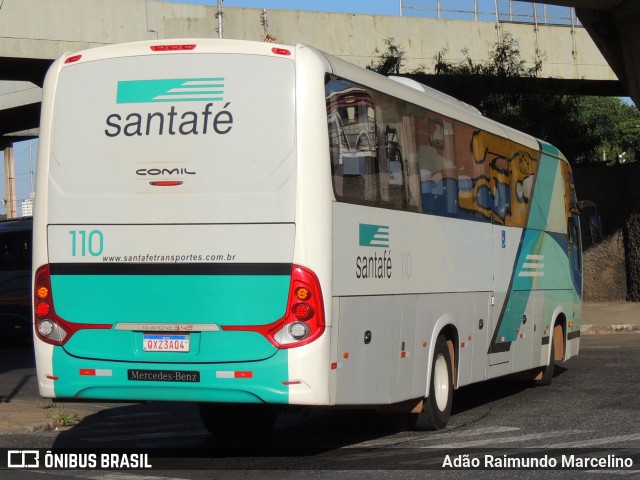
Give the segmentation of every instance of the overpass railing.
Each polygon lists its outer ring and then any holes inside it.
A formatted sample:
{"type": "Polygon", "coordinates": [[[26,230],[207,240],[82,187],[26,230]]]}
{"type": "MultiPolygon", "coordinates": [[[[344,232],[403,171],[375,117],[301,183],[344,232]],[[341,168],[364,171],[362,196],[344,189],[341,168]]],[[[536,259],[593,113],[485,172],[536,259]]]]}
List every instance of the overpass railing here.
{"type": "Polygon", "coordinates": [[[580,26],[573,7],[554,6],[541,3],[511,0],[399,0],[401,15],[434,18],[500,22],[507,22],[550,25],[580,26]]]}
{"type": "Polygon", "coordinates": [[[429,18],[470,20],[475,21],[488,21],[496,23],[497,40],[501,42],[502,34],[501,24],[506,23],[513,23],[530,24],[534,27],[536,42],[536,56],[540,56],[538,37],[538,25],[565,26],[571,28],[572,44],[572,54],[575,58],[577,53],[576,28],[581,27],[576,15],[574,7],[557,6],[534,2],[511,0],[399,0],[400,16],[415,16],[429,18]]]}

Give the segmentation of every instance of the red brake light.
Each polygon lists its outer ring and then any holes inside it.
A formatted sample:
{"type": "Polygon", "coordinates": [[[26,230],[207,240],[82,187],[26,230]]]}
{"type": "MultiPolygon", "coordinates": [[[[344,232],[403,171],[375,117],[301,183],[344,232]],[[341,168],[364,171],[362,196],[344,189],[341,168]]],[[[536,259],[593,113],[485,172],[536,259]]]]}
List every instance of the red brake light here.
{"type": "Polygon", "coordinates": [[[73,55],[75,56],[71,56],[65,59],[64,63],[67,64],[76,62],[80,60],[82,56],[83,55],[73,55]]]}
{"type": "Polygon", "coordinates": [[[170,44],[168,45],[153,45],[150,47],[152,51],[156,52],[167,51],[188,51],[196,49],[196,44],[170,44]]]}
{"type": "Polygon", "coordinates": [[[183,184],[183,181],[152,181],[148,183],[153,186],[159,186],[163,187],[172,186],[178,186],[183,184]]]}
{"type": "Polygon", "coordinates": [[[313,314],[313,308],[309,305],[305,303],[300,303],[295,305],[293,310],[293,314],[296,319],[301,320],[308,320],[313,314]]]}
{"type": "Polygon", "coordinates": [[[40,302],[35,305],[35,312],[37,316],[41,317],[45,317],[49,314],[50,310],[50,305],[47,303],[43,301],[40,302]]]}
{"type": "Polygon", "coordinates": [[[286,56],[290,56],[291,55],[291,51],[287,49],[274,47],[271,50],[274,54],[286,56]]]}

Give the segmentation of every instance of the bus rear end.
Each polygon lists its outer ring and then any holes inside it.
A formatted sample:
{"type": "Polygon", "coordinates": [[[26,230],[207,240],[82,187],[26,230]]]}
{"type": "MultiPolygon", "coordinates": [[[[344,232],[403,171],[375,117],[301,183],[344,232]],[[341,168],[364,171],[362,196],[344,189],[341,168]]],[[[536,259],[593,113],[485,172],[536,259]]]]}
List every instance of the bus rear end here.
{"type": "Polygon", "coordinates": [[[295,99],[295,51],[263,44],[219,41],[176,42],[170,45],[148,42],[100,48],[65,57],[55,63],[45,82],[34,232],[34,299],[37,363],[40,393],[46,397],[219,402],[230,404],[289,404],[289,350],[314,341],[324,333],[324,310],[319,282],[312,271],[294,264],[296,176],[295,99]]]}

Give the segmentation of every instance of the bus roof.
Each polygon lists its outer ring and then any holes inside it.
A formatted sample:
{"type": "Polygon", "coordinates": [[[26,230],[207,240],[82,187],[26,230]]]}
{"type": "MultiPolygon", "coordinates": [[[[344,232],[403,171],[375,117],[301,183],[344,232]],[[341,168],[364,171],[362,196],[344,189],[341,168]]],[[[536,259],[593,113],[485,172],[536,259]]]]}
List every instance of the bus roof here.
{"type": "Polygon", "coordinates": [[[429,86],[419,90],[402,82],[395,81],[377,73],[364,69],[332,55],[322,53],[330,64],[335,75],[342,77],[346,77],[355,82],[392,95],[441,114],[464,122],[531,148],[539,150],[540,146],[536,138],[485,117],[478,111],[465,104],[459,100],[437,91],[435,94],[429,86]]]}
{"type": "Polygon", "coordinates": [[[0,220],[0,232],[24,231],[32,229],[32,217],[23,217],[17,218],[4,220],[0,220]]]}
{"type": "Polygon", "coordinates": [[[118,57],[125,57],[158,54],[168,54],[180,52],[189,53],[231,53],[280,56],[295,58],[295,47],[287,45],[241,40],[215,39],[205,38],[184,38],[182,39],[166,39],[115,44],[64,54],[61,59],[66,64],[72,64],[78,61],[90,61],[118,57]]]}

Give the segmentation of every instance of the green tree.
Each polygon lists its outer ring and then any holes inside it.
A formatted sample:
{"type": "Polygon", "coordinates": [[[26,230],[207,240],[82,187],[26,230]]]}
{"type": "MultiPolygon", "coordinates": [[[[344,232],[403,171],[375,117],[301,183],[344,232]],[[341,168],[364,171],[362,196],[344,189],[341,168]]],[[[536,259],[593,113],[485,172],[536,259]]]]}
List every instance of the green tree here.
{"type": "Polygon", "coordinates": [[[381,53],[378,48],[375,49],[374,54],[375,55],[371,62],[367,67],[367,69],[375,71],[383,75],[399,75],[401,72],[406,62],[406,53],[400,46],[396,44],[394,38],[390,37],[383,40],[386,47],[385,51],[381,53]]]}

